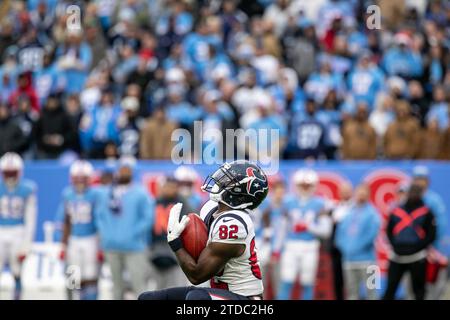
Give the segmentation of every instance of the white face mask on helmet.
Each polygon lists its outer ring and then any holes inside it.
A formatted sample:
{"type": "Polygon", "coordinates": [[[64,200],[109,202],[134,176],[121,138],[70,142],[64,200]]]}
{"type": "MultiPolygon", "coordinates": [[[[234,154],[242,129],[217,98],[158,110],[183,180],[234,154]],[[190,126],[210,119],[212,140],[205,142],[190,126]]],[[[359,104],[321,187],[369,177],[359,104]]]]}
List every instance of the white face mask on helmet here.
{"type": "Polygon", "coordinates": [[[221,202],[222,198],[222,196],[221,196],[224,190],[223,190],[220,192],[218,192],[220,188],[219,187],[216,183],[212,188],[210,193],[209,194],[210,201],[211,200],[215,202],[221,202]]]}

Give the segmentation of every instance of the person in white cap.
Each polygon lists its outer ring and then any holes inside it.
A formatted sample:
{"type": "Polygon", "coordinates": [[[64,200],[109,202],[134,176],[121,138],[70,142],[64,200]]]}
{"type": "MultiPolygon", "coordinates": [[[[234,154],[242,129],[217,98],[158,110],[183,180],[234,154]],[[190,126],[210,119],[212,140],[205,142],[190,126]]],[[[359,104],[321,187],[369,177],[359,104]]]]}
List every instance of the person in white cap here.
{"type": "MultiPolygon", "coordinates": [[[[15,282],[14,296],[15,300],[20,299],[22,289],[21,284],[21,270],[23,263],[31,248],[35,233],[37,214],[37,207],[36,186],[34,182],[22,178],[24,164],[22,159],[17,153],[7,152],[0,160],[0,169],[2,176],[2,180],[0,183],[0,200],[1,204],[0,211],[0,275],[5,264],[8,263],[15,282]]],[[[0,289],[1,287],[1,279],[0,280],[0,289]]]]}
{"type": "Polygon", "coordinates": [[[389,76],[396,75],[407,78],[421,76],[423,72],[423,62],[420,53],[413,51],[410,46],[411,46],[412,40],[408,34],[403,32],[398,32],[394,38],[394,46],[386,51],[382,59],[381,64],[389,76]]]}
{"type": "Polygon", "coordinates": [[[316,190],[319,179],[317,173],[310,169],[300,169],[294,173],[292,180],[295,185],[296,191],[296,195],[289,198],[286,202],[286,208],[287,212],[276,231],[274,249],[274,258],[281,255],[281,283],[278,292],[278,298],[283,300],[290,299],[294,284],[297,278],[302,286],[303,300],[311,300],[313,297],[319,259],[320,239],[330,237],[332,230],[332,222],[328,215],[323,214],[326,209],[324,199],[314,194],[316,190]]]}
{"type": "Polygon", "coordinates": [[[58,66],[63,72],[65,76],[66,84],[65,92],[69,94],[78,93],[82,91],[88,76],[88,72],[91,66],[92,60],[92,51],[88,44],[83,39],[83,33],[81,29],[67,29],[67,36],[64,43],[59,46],[56,51],[57,61],[58,66]]]}
{"type": "Polygon", "coordinates": [[[195,170],[190,167],[184,165],[179,167],[174,171],[174,176],[177,181],[179,185],[179,192],[181,196],[185,198],[191,208],[195,211],[196,213],[198,209],[199,211],[203,201],[201,197],[195,189],[195,185],[199,178],[198,174],[195,170]]]}
{"type": "Polygon", "coordinates": [[[258,138],[254,143],[250,143],[249,148],[249,153],[250,157],[270,158],[283,153],[287,137],[287,126],[283,118],[276,113],[275,110],[273,100],[268,94],[267,97],[261,96],[262,100],[258,99],[256,111],[257,111],[257,118],[255,119],[249,124],[248,128],[254,130],[254,132],[258,133],[258,138]]]}

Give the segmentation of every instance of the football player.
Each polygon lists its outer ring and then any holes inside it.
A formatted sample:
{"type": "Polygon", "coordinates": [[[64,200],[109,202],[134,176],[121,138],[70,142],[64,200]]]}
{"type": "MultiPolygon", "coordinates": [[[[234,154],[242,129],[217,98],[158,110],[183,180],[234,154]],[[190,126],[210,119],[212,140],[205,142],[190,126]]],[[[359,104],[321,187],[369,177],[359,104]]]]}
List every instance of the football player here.
{"type": "Polygon", "coordinates": [[[189,221],[187,215],[180,218],[181,204],[176,204],[171,210],[169,218],[167,239],[178,260],[179,265],[191,283],[197,286],[210,279],[210,288],[190,286],[147,292],[140,295],[139,299],[144,300],[237,300],[262,299],[263,291],[263,285],[261,272],[257,256],[255,241],[255,229],[250,215],[260,204],[265,198],[268,192],[268,182],[265,174],[260,167],[248,161],[240,160],[229,163],[225,163],[219,169],[206,179],[202,189],[210,194],[210,200],[203,207],[200,214],[208,229],[208,241],[198,260],[194,260],[184,248],[180,236],[189,221]]]}
{"type": "Polygon", "coordinates": [[[75,266],[79,268],[80,279],[79,279],[79,291],[68,287],[69,299],[93,300],[97,299],[97,284],[99,269],[99,260],[100,256],[98,246],[97,230],[95,224],[93,211],[96,203],[96,191],[89,184],[94,171],[92,165],[88,162],[84,160],[77,160],[70,166],[70,173],[71,185],[66,188],[63,192],[62,199],[58,214],[63,219],[63,225],[62,248],[60,254],[60,259],[66,262],[68,268],[75,266]]]}
{"type": "Polygon", "coordinates": [[[259,258],[262,269],[265,276],[265,286],[273,290],[265,290],[265,298],[272,299],[276,293],[277,289],[275,285],[279,283],[279,259],[271,259],[271,255],[275,238],[273,232],[279,224],[285,213],[286,186],[283,178],[279,175],[273,175],[269,177],[269,182],[270,194],[262,204],[258,207],[255,221],[257,242],[259,247],[259,258]]]}
{"type": "Polygon", "coordinates": [[[19,299],[21,294],[21,268],[24,261],[31,248],[31,245],[34,238],[37,212],[37,206],[36,187],[34,183],[28,180],[22,179],[23,166],[24,166],[22,158],[17,153],[7,152],[0,160],[0,168],[3,178],[0,184],[0,275],[5,264],[8,263],[15,281],[14,299],[19,299]]]}
{"type": "Polygon", "coordinates": [[[320,243],[319,238],[326,238],[331,235],[332,227],[332,222],[328,216],[323,214],[325,207],[325,201],[320,197],[314,195],[318,181],[318,177],[317,173],[309,169],[299,169],[293,176],[293,181],[296,187],[297,195],[286,200],[286,213],[277,231],[274,249],[274,258],[279,257],[281,251],[280,269],[281,284],[278,291],[278,299],[286,300],[290,298],[293,286],[298,276],[301,286],[302,284],[303,299],[308,300],[313,299],[313,290],[315,282],[319,257],[320,243]]]}

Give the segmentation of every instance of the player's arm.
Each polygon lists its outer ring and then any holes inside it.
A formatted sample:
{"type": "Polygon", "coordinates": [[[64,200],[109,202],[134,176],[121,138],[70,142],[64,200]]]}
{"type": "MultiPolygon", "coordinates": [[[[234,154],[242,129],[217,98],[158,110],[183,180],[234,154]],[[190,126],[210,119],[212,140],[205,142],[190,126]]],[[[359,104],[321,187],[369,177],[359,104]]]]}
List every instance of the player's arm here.
{"type": "Polygon", "coordinates": [[[36,227],[37,213],[37,196],[34,190],[26,199],[24,215],[25,217],[25,221],[24,225],[25,231],[23,242],[22,255],[26,255],[29,250],[34,239],[36,227]]]}
{"type": "Polygon", "coordinates": [[[274,261],[275,260],[279,259],[280,254],[283,248],[288,232],[288,230],[291,226],[291,220],[287,211],[283,210],[283,212],[280,220],[278,224],[278,226],[274,226],[274,240],[272,248],[272,253],[274,261]]]}
{"type": "Polygon", "coordinates": [[[183,248],[178,249],[175,253],[180,266],[190,282],[195,285],[200,284],[208,280],[221,271],[230,259],[241,255],[245,249],[245,245],[241,244],[231,244],[216,242],[211,242],[202,252],[197,262],[193,259],[187,251],[183,248]]]}
{"type": "Polygon", "coordinates": [[[232,258],[241,255],[245,249],[245,244],[239,243],[226,243],[226,240],[222,241],[211,241],[208,245],[202,252],[197,262],[196,262],[184,248],[180,236],[189,221],[188,216],[184,215],[180,221],[180,215],[182,208],[182,204],[178,203],[171,208],[168,224],[168,241],[170,246],[175,253],[181,267],[191,283],[195,284],[199,284],[209,279],[221,271],[227,262],[232,258]]]}
{"type": "Polygon", "coordinates": [[[62,238],[62,244],[66,247],[68,243],[68,239],[70,235],[71,228],[71,224],[70,217],[66,212],[64,215],[62,238]]]}
{"type": "Polygon", "coordinates": [[[326,239],[330,237],[332,232],[333,224],[331,217],[324,211],[322,211],[319,215],[316,221],[312,223],[307,226],[307,230],[311,233],[318,237],[322,239],[326,239]]]}

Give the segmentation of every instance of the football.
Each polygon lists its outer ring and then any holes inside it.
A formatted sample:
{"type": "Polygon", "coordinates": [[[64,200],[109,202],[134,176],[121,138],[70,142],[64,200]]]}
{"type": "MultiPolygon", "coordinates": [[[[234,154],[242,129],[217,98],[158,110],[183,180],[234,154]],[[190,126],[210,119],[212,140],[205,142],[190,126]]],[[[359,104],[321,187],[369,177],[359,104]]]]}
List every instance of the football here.
{"type": "Polygon", "coordinates": [[[198,215],[194,213],[187,214],[190,218],[190,220],[183,232],[182,231],[181,238],[182,242],[185,249],[194,259],[196,261],[205,247],[207,243],[208,237],[208,233],[206,225],[203,221],[198,215]]]}

